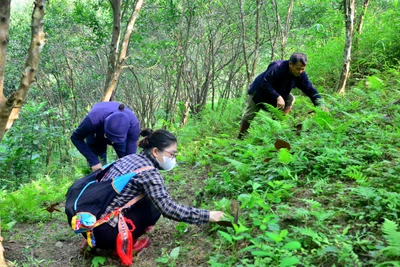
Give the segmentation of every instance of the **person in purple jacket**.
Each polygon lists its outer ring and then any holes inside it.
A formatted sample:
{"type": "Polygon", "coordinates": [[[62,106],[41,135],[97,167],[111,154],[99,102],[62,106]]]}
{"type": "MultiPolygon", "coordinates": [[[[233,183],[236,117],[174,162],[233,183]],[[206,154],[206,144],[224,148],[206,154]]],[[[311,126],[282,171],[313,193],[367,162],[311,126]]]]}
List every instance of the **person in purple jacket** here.
{"type": "Polygon", "coordinates": [[[268,111],[265,103],[281,109],[286,114],[288,114],[292,108],[296,98],[291,94],[291,90],[296,87],[298,88],[309,97],[315,106],[321,106],[324,111],[328,111],[326,107],[322,105],[321,97],[310,81],[305,71],[307,63],[307,58],[305,54],[301,53],[293,53],[289,60],[280,60],[270,63],[266,71],[257,76],[251,85],[248,91],[247,103],[241,122],[238,138],[242,139],[250,126],[250,122],[255,118],[257,112],[261,109],[268,111]]]}
{"type": "Polygon", "coordinates": [[[102,164],[107,164],[107,145],[112,145],[119,158],[121,158],[127,155],[136,153],[138,140],[140,133],[140,125],[138,120],[132,111],[126,105],[116,102],[101,102],[94,105],[88,114],[71,136],[71,140],[80,153],[84,155],[93,171],[102,168],[102,164]]]}

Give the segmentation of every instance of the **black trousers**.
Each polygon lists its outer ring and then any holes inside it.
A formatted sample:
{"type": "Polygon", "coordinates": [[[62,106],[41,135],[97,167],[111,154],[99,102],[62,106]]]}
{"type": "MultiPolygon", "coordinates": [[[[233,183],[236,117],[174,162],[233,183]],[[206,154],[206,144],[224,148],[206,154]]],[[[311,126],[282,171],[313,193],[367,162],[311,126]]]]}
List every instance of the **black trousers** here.
{"type": "MultiPolygon", "coordinates": [[[[145,197],[142,199],[129,209],[124,210],[124,216],[132,221],[135,225],[135,229],[132,233],[133,240],[137,240],[139,237],[145,233],[145,229],[149,226],[155,225],[162,214],[156,209],[151,200],[145,197]]],[[[106,249],[116,249],[116,240],[118,233],[118,225],[115,227],[110,226],[107,222],[94,229],[94,234],[96,242],[96,247],[106,249]]]]}

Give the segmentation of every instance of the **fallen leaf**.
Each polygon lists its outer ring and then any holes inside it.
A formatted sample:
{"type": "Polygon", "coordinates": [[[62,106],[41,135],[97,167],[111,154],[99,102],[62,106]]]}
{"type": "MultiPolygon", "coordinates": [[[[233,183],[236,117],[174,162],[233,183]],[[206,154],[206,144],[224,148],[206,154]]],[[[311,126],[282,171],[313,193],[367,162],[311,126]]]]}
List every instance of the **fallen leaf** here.
{"type": "Polygon", "coordinates": [[[278,139],[277,139],[274,145],[277,150],[279,150],[283,148],[285,148],[290,151],[290,144],[288,142],[278,139]]]}
{"type": "Polygon", "coordinates": [[[273,158],[265,158],[264,161],[265,162],[267,163],[268,162],[273,158]]]}
{"type": "Polygon", "coordinates": [[[61,212],[62,211],[58,209],[55,207],[61,203],[59,202],[58,202],[48,205],[44,203],[43,205],[42,203],[43,208],[44,206],[45,208],[49,213],[53,213],[55,211],[61,212]]]}

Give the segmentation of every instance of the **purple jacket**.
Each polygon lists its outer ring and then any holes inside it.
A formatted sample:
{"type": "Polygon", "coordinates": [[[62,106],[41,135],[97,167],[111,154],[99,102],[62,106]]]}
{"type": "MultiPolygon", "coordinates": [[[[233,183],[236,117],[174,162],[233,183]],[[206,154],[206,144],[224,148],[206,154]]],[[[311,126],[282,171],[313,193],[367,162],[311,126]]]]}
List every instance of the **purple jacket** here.
{"type": "Polygon", "coordinates": [[[298,77],[291,74],[289,70],[289,60],[279,60],[273,62],[268,66],[267,70],[260,74],[256,78],[250,86],[247,94],[255,93],[253,99],[256,104],[265,103],[272,105],[276,107],[277,103],[277,99],[280,95],[285,101],[293,88],[298,88],[310,98],[314,105],[318,105],[317,99],[322,98],[309,80],[307,74],[304,72],[298,77]]]}
{"type": "MultiPolygon", "coordinates": [[[[96,104],[95,104],[91,110],[71,136],[71,140],[76,147],[85,157],[89,161],[90,166],[94,166],[100,162],[96,155],[92,152],[84,140],[89,136],[94,134],[96,139],[104,139],[104,123],[106,118],[113,113],[119,111],[118,108],[120,104],[119,102],[101,102],[96,104]]],[[[129,116],[130,124],[124,148],[117,144],[107,143],[113,146],[119,158],[123,157],[123,156],[136,153],[138,140],[140,133],[140,125],[138,120],[134,114],[126,105],[123,112],[129,116]]]]}

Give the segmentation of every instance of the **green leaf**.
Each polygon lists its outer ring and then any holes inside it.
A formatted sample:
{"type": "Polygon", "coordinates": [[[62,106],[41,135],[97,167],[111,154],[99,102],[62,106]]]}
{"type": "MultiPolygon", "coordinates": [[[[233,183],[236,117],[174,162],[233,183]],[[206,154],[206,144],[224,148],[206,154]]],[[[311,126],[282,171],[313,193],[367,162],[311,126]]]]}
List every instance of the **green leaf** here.
{"type": "Polygon", "coordinates": [[[253,184],[252,182],[253,191],[256,191],[259,187],[263,186],[261,184],[254,182],[253,184]]]}
{"type": "Polygon", "coordinates": [[[255,245],[252,245],[248,246],[238,251],[237,253],[240,254],[244,252],[250,251],[251,250],[257,248],[255,245]]]}
{"type": "Polygon", "coordinates": [[[248,194],[241,194],[238,196],[238,200],[243,204],[241,204],[241,208],[246,207],[246,206],[249,202],[251,198],[252,197],[248,194]]]}
{"type": "Polygon", "coordinates": [[[288,149],[284,148],[283,148],[278,151],[278,162],[285,164],[288,164],[293,161],[293,157],[290,153],[288,149]]]}
{"type": "Polygon", "coordinates": [[[167,263],[168,261],[168,257],[164,256],[162,257],[160,257],[154,260],[156,262],[163,263],[167,263]]]}
{"type": "Polygon", "coordinates": [[[279,266],[282,267],[292,266],[298,263],[299,263],[300,260],[296,257],[286,257],[288,258],[283,258],[282,261],[281,261],[279,266]]]}
{"type": "Polygon", "coordinates": [[[92,260],[92,264],[94,267],[98,267],[100,263],[101,264],[103,265],[105,262],[106,258],[102,256],[95,256],[92,260]]]}
{"type": "Polygon", "coordinates": [[[282,241],[282,237],[279,235],[275,233],[267,232],[266,235],[274,241],[276,242],[280,242],[282,241]]]}
{"type": "Polygon", "coordinates": [[[283,247],[283,249],[294,250],[300,249],[301,247],[301,243],[297,241],[293,241],[286,243],[283,247]]]}
{"type": "Polygon", "coordinates": [[[329,252],[338,253],[339,251],[339,249],[335,246],[327,246],[324,250],[325,252],[329,252]]]}
{"type": "Polygon", "coordinates": [[[170,256],[173,260],[176,260],[179,255],[180,251],[180,247],[177,247],[175,248],[171,251],[170,256]]]}
{"type": "Polygon", "coordinates": [[[232,239],[236,241],[239,240],[243,239],[245,237],[241,235],[239,236],[232,236],[232,239]]]}
{"type": "Polygon", "coordinates": [[[34,160],[41,157],[40,156],[39,154],[34,154],[31,156],[31,160],[34,160]]]}
{"type": "Polygon", "coordinates": [[[279,233],[280,237],[284,238],[285,237],[287,236],[288,232],[288,230],[287,229],[283,229],[280,233],[280,235],[279,233]]]}
{"type": "Polygon", "coordinates": [[[256,203],[256,201],[257,199],[252,196],[248,204],[248,208],[251,209],[253,208],[256,203]]]}
{"type": "Polygon", "coordinates": [[[248,231],[250,229],[244,226],[245,225],[239,224],[240,225],[233,224],[234,230],[235,228],[235,233],[237,234],[248,231]]]}
{"type": "Polygon", "coordinates": [[[227,233],[219,230],[218,233],[232,244],[233,244],[233,241],[231,236],[227,233]]]}
{"type": "Polygon", "coordinates": [[[261,257],[270,257],[274,256],[271,252],[263,251],[253,251],[250,253],[254,256],[261,257]]]}

